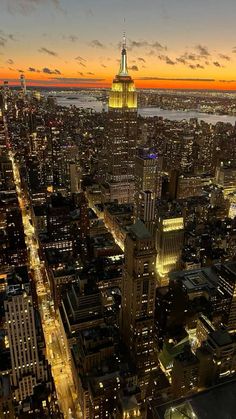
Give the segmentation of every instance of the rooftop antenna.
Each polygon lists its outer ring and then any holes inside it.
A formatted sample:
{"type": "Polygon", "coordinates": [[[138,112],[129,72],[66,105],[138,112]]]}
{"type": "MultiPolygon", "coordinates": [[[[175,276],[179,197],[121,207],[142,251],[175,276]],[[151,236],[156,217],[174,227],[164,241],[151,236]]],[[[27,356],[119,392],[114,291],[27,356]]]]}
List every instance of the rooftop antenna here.
{"type": "Polygon", "coordinates": [[[126,38],[125,23],[125,17],[124,19],[124,23],[123,38],[123,49],[126,49],[126,38]]]}

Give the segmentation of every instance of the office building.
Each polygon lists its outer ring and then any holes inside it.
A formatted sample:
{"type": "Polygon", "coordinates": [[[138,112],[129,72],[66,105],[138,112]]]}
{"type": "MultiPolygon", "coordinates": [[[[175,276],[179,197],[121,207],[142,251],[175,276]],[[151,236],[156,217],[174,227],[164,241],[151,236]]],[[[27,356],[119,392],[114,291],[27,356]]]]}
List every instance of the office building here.
{"type": "Polygon", "coordinates": [[[177,398],[192,393],[197,390],[198,386],[199,378],[199,361],[195,355],[193,354],[188,346],[186,346],[184,351],[175,358],[173,363],[172,376],[172,383],[174,396],[177,398]]]}
{"type": "Polygon", "coordinates": [[[134,82],[128,72],[126,45],[125,36],[124,38],[121,59],[120,70],[113,81],[111,91],[109,97],[108,120],[108,132],[107,153],[108,157],[107,182],[103,187],[102,192],[106,201],[112,201],[116,200],[120,203],[129,202],[133,202],[134,188],[134,175],[135,153],[137,134],[137,94],[135,89],[134,82]]]}
{"type": "Polygon", "coordinates": [[[161,198],[161,179],[162,161],[162,157],[158,155],[155,149],[148,147],[144,147],[142,148],[138,148],[137,153],[135,160],[135,192],[137,193],[141,191],[148,191],[148,190],[153,192],[157,198],[161,198]]]}
{"type": "Polygon", "coordinates": [[[22,95],[25,96],[27,92],[26,89],[26,82],[24,74],[21,74],[20,79],[21,87],[22,95]]]}
{"type": "Polygon", "coordinates": [[[217,167],[216,168],[215,177],[215,181],[216,185],[222,188],[223,188],[224,193],[224,197],[236,190],[236,170],[235,163],[230,161],[228,162],[221,162],[219,166],[217,167]]]}
{"type": "Polygon", "coordinates": [[[236,263],[235,262],[222,265],[215,265],[214,268],[216,273],[218,277],[218,288],[222,293],[230,298],[230,302],[225,308],[223,317],[225,325],[230,332],[236,332],[236,263]]]}
{"type": "Polygon", "coordinates": [[[138,149],[137,154],[135,161],[135,218],[138,219],[138,218],[142,220],[151,233],[155,232],[154,231],[155,219],[155,206],[156,198],[161,198],[161,185],[162,187],[161,179],[162,179],[161,175],[162,159],[158,155],[155,150],[147,147],[143,147],[138,149]]]}
{"type": "Polygon", "coordinates": [[[9,343],[11,362],[11,386],[14,400],[18,409],[20,409],[26,399],[34,395],[34,392],[37,386],[42,385],[51,392],[52,388],[52,382],[49,367],[43,353],[44,341],[43,343],[42,333],[38,324],[38,316],[34,307],[34,303],[32,293],[32,287],[27,277],[27,271],[23,267],[13,275],[9,277],[8,285],[6,291],[6,297],[4,304],[7,333],[9,343]]]}
{"type": "Polygon", "coordinates": [[[178,213],[170,211],[165,213],[159,216],[157,223],[156,241],[157,257],[156,264],[157,272],[157,276],[158,286],[162,287],[164,286],[168,286],[169,281],[168,274],[173,271],[178,270],[179,266],[182,249],[183,245],[184,233],[184,220],[182,216],[178,213]]]}
{"type": "Polygon", "coordinates": [[[142,222],[139,219],[130,229],[125,242],[125,263],[122,284],[121,332],[123,340],[127,348],[129,353],[135,364],[138,371],[139,383],[141,389],[142,397],[145,398],[151,372],[156,369],[156,362],[154,348],[154,313],[156,285],[155,263],[156,257],[155,240],[142,222]]]}
{"type": "Polygon", "coordinates": [[[191,197],[204,195],[206,187],[210,186],[213,180],[211,176],[206,174],[199,175],[189,174],[182,174],[177,170],[172,170],[171,172],[169,190],[170,198],[174,200],[175,199],[185,199],[191,197]]]}

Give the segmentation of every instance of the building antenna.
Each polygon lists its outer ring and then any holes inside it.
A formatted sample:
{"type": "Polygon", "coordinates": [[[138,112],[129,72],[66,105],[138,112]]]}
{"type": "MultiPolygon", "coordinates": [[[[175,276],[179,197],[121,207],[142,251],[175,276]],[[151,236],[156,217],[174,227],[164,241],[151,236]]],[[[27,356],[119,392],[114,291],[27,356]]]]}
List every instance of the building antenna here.
{"type": "Polygon", "coordinates": [[[124,18],[124,23],[123,38],[123,49],[126,49],[126,36],[125,25],[126,21],[125,20],[125,16],[124,18]]]}

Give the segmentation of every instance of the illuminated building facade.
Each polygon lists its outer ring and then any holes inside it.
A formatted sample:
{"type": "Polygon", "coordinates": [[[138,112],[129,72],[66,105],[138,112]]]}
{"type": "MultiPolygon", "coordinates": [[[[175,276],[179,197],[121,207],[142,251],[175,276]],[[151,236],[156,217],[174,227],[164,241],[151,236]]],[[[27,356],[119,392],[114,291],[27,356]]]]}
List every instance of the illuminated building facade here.
{"type": "Polygon", "coordinates": [[[218,286],[219,290],[230,297],[230,302],[225,310],[225,314],[224,323],[227,328],[230,332],[236,332],[236,268],[235,263],[231,263],[233,264],[217,265],[215,266],[215,270],[219,278],[218,286]]]}
{"type": "Polygon", "coordinates": [[[171,171],[169,191],[171,199],[185,199],[189,197],[198,196],[202,196],[204,193],[204,188],[212,184],[212,177],[209,175],[194,175],[182,174],[176,170],[171,171]]]}
{"type": "Polygon", "coordinates": [[[224,191],[224,195],[226,196],[236,190],[236,167],[234,163],[231,164],[230,160],[228,163],[221,162],[220,167],[219,165],[216,169],[215,176],[215,181],[217,185],[217,186],[222,187],[224,191]]]}
{"type": "Polygon", "coordinates": [[[125,263],[122,281],[122,300],[121,329],[122,337],[137,368],[139,379],[139,385],[141,389],[142,397],[145,398],[150,374],[156,368],[156,364],[154,348],[154,316],[156,287],[155,262],[156,258],[155,241],[150,233],[141,221],[137,220],[135,224],[130,229],[125,241],[125,263]]]}
{"type": "Polygon", "coordinates": [[[21,403],[29,396],[34,395],[34,388],[41,383],[49,381],[49,373],[48,366],[43,355],[40,352],[38,342],[38,335],[36,327],[36,320],[30,284],[20,282],[7,286],[7,297],[4,303],[7,331],[9,342],[12,369],[11,380],[11,384],[16,402],[21,403]]]}
{"type": "Polygon", "coordinates": [[[135,190],[136,192],[140,191],[144,191],[148,190],[153,192],[157,198],[161,198],[161,179],[162,159],[157,153],[154,149],[148,147],[138,148],[135,163],[135,190]]]}
{"type": "Polygon", "coordinates": [[[183,244],[184,234],[184,220],[182,216],[176,215],[169,215],[167,214],[159,217],[157,225],[156,241],[157,253],[157,257],[156,264],[157,272],[158,286],[162,287],[164,286],[168,286],[169,281],[168,274],[172,271],[178,270],[183,244]]]}
{"type": "Polygon", "coordinates": [[[154,228],[155,216],[155,204],[156,198],[161,198],[161,173],[162,159],[157,155],[156,151],[148,147],[144,147],[138,149],[137,155],[135,161],[135,217],[141,219],[145,224],[148,229],[153,232],[154,228]]]}
{"type": "Polygon", "coordinates": [[[138,219],[142,220],[150,232],[152,233],[154,232],[155,224],[155,201],[156,203],[155,195],[154,193],[148,190],[146,191],[140,191],[136,196],[136,219],[138,219]]]}
{"type": "Polygon", "coordinates": [[[25,96],[27,92],[26,89],[26,84],[25,77],[22,73],[20,77],[21,89],[23,96],[25,96]]]}
{"type": "Polygon", "coordinates": [[[121,59],[120,69],[118,74],[113,81],[111,91],[109,97],[109,103],[108,116],[109,120],[108,125],[109,129],[107,146],[108,162],[107,183],[106,187],[108,190],[107,195],[110,201],[117,199],[119,203],[129,202],[133,202],[134,186],[134,172],[135,154],[137,135],[137,93],[132,78],[128,73],[126,45],[124,37],[121,59]]]}

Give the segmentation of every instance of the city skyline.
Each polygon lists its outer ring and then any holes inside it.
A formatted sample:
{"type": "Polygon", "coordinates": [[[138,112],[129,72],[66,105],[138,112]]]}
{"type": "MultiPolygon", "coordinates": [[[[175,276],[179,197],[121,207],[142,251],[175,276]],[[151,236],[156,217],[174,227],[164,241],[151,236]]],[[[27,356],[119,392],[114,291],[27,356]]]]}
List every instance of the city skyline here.
{"type": "Polygon", "coordinates": [[[161,1],[148,0],[145,5],[139,0],[112,2],[105,0],[98,2],[91,0],[84,5],[80,2],[73,0],[17,0],[1,0],[0,61],[0,81],[7,80],[13,84],[18,84],[20,75],[24,73],[28,85],[68,87],[110,87],[114,75],[119,69],[119,55],[123,29],[127,34],[128,64],[130,73],[138,88],[156,88],[236,90],[236,83],[233,73],[236,49],[233,41],[234,31],[234,10],[236,13],[236,4],[231,0],[227,0],[224,4],[218,0],[214,1],[199,2],[181,0],[178,4],[173,0],[161,1]]]}

